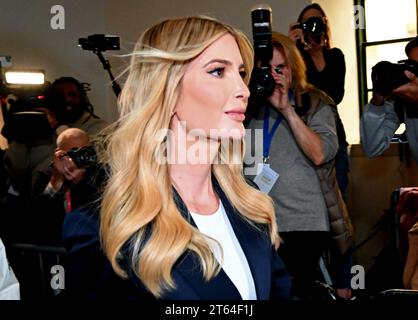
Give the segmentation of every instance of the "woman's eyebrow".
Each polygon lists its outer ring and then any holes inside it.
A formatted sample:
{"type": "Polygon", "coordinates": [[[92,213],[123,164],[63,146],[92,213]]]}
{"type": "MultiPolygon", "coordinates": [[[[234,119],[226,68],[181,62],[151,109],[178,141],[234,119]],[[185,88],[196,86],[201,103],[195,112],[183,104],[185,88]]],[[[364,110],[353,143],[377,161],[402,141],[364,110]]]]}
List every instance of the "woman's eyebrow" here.
{"type": "MultiPolygon", "coordinates": [[[[204,65],[203,67],[207,67],[209,65],[213,63],[220,63],[224,64],[228,66],[231,66],[232,64],[232,62],[228,60],[224,59],[213,59],[211,60],[204,65]]],[[[243,68],[246,66],[242,63],[239,67],[239,69],[243,68]]]]}

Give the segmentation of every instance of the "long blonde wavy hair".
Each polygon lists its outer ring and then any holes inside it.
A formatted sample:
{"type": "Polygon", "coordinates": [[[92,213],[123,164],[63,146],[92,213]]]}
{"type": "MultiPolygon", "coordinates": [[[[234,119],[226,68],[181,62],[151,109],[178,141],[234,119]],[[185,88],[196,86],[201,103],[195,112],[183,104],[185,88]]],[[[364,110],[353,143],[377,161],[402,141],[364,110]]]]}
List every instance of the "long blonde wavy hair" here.
{"type": "MultiPolygon", "coordinates": [[[[249,40],[242,32],[211,18],[200,16],[165,20],[145,31],[138,41],[132,54],[128,77],[119,99],[120,109],[120,118],[105,143],[106,147],[104,160],[109,168],[109,179],[102,199],[100,230],[103,249],[114,269],[120,276],[127,277],[127,272],[120,266],[121,250],[129,240],[128,268],[131,268],[152,294],[158,298],[166,291],[176,287],[170,272],[177,260],[188,250],[196,254],[199,259],[204,277],[207,281],[219,273],[220,267],[210,249],[206,238],[181,215],[174,201],[168,165],[155,161],[154,156],[162,145],[155,142],[155,137],[160,132],[169,128],[170,117],[179,98],[181,83],[187,64],[195,58],[220,37],[228,33],[236,39],[245,65],[247,75],[251,73],[253,61],[253,52],[249,40]]],[[[255,226],[260,224],[267,227],[272,244],[277,240],[278,234],[272,201],[269,197],[249,186],[242,175],[242,164],[212,164],[212,171],[231,203],[246,220],[255,226]]],[[[226,150],[221,145],[217,155],[222,157],[226,150]]],[[[249,80],[247,76],[245,80],[247,84],[249,80]]]]}

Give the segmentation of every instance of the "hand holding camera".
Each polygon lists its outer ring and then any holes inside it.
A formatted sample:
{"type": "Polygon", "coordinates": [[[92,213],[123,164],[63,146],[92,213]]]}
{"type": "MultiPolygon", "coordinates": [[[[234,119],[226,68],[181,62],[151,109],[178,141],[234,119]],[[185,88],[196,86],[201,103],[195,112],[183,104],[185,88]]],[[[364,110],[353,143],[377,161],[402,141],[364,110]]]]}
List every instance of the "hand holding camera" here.
{"type": "Polygon", "coordinates": [[[407,84],[412,80],[412,76],[416,76],[418,73],[418,63],[410,59],[400,61],[396,64],[386,61],[382,61],[376,64],[372,69],[372,74],[371,74],[373,85],[373,91],[377,92],[383,96],[387,96],[391,93],[395,94],[399,91],[394,90],[400,87],[407,84]],[[411,75],[409,78],[405,73],[407,70],[411,75]]]}
{"type": "Polygon", "coordinates": [[[278,67],[273,69],[272,75],[276,84],[275,88],[272,94],[267,100],[278,110],[283,114],[285,114],[287,110],[292,108],[289,101],[288,90],[289,92],[289,85],[286,80],[286,78],[283,73],[282,68],[278,67]]]}
{"type": "Polygon", "coordinates": [[[297,26],[300,25],[298,22],[294,22],[289,25],[288,36],[293,40],[295,44],[299,41],[301,41],[304,45],[305,43],[303,30],[297,26]]]}
{"type": "Polygon", "coordinates": [[[310,49],[317,47],[322,47],[323,37],[326,30],[326,20],[324,17],[320,17],[314,16],[301,23],[294,23],[290,24],[289,29],[288,36],[296,43],[299,48],[310,49]]]}
{"type": "Polygon", "coordinates": [[[65,182],[69,183],[74,185],[80,182],[84,177],[86,172],[86,168],[79,168],[73,160],[64,150],[60,149],[56,149],[54,154],[53,165],[53,173],[50,181],[52,185],[56,191],[60,190],[65,182]]]}
{"type": "Polygon", "coordinates": [[[418,80],[417,75],[413,73],[407,70],[405,72],[405,76],[411,81],[399,87],[392,91],[392,93],[401,97],[409,101],[416,103],[418,103],[418,80]]]}

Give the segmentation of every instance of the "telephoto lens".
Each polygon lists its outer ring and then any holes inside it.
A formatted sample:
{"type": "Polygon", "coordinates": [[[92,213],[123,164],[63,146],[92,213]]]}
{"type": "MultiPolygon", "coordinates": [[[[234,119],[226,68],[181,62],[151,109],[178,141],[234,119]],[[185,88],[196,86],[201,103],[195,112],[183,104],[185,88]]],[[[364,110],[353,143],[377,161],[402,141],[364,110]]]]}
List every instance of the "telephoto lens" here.
{"type": "Polygon", "coordinates": [[[270,61],[272,58],[273,50],[271,41],[272,35],[271,20],[272,22],[271,13],[271,8],[267,5],[258,5],[252,8],[251,14],[254,48],[254,50],[256,63],[250,83],[250,91],[254,98],[259,99],[266,99],[271,95],[275,87],[275,82],[270,71],[270,61]]]}

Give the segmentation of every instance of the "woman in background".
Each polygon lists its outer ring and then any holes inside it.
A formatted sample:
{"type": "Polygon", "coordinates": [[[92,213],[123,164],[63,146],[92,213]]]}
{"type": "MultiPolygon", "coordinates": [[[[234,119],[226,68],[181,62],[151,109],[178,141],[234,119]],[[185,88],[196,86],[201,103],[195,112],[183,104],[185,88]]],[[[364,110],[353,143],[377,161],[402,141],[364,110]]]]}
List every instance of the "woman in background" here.
{"type": "MultiPolygon", "coordinates": [[[[334,101],[336,106],[343,100],[345,88],[344,90],[346,68],[344,55],[340,49],[335,47],[331,48],[330,37],[330,29],[327,17],[321,5],[314,3],[305,7],[301,12],[296,23],[290,24],[289,31],[289,36],[296,44],[304,59],[307,69],[306,73],[308,82],[329,95],[334,101]]],[[[349,163],[346,136],[342,122],[337,110],[336,124],[339,148],[335,158],[335,163],[337,182],[345,203],[348,199],[348,181],[349,163]]],[[[351,250],[342,256],[339,252],[335,251],[333,255],[335,262],[331,265],[338,265],[337,270],[331,271],[336,274],[334,278],[338,293],[341,297],[350,298],[351,294],[350,286],[351,250]]]]}

